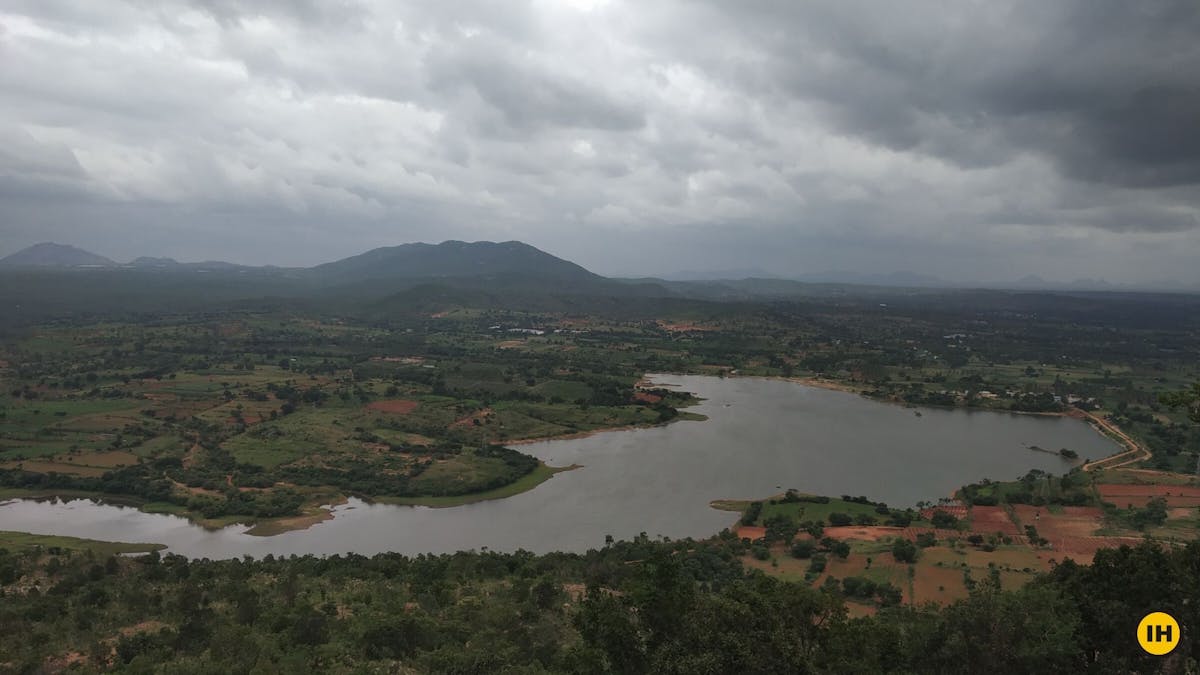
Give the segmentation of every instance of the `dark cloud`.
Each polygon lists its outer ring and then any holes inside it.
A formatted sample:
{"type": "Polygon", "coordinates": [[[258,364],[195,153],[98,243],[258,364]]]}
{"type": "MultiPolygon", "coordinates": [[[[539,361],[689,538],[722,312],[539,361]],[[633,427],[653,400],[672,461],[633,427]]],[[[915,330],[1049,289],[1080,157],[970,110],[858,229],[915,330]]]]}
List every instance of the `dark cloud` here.
{"type": "MultiPolygon", "coordinates": [[[[523,59],[508,49],[491,44],[481,37],[459,43],[453,54],[435,50],[426,62],[428,83],[433,91],[446,93],[455,98],[474,95],[490,109],[484,113],[497,112],[502,119],[503,126],[523,134],[533,133],[549,128],[585,128],[613,131],[633,131],[644,124],[640,111],[636,107],[603,90],[603,85],[592,77],[590,81],[557,73],[533,59],[523,59]]],[[[490,127],[485,120],[480,126],[490,127]]]]}
{"type": "Polygon", "coordinates": [[[144,254],[305,265],[374,246],[421,239],[525,239],[605,272],[631,274],[680,269],[757,267],[782,273],[870,267],[982,279],[1034,273],[1050,278],[1108,276],[1120,282],[1169,275],[1200,284],[1194,262],[1200,251],[1200,12],[1191,0],[948,3],[851,0],[836,3],[588,0],[430,3],[209,0],[95,2],[14,0],[0,15],[0,253],[52,237],[122,259],[144,254]]]}
{"type": "MultiPolygon", "coordinates": [[[[1087,181],[1146,186],[1200,182],[1200,76],[1200,10],[1191,0],[1162,0],[1144,3],[1084,0],[1049,3],[1031,1],[996,3],[891,3],[847,2],[815,7],[806,3],[753,2],[721,16],[743,23],[746,33],[763,43],[770,76],[750,79],[760,89],[772,87],[785,96],[814,101],[834,127],[897,150],[927,151],[967,167],[1004,162],[1019,150],[1047,154],[1072,176],[1087,181]]],[[[742,71],[734,68],[730,77],[740,78],[742,71]]]]}

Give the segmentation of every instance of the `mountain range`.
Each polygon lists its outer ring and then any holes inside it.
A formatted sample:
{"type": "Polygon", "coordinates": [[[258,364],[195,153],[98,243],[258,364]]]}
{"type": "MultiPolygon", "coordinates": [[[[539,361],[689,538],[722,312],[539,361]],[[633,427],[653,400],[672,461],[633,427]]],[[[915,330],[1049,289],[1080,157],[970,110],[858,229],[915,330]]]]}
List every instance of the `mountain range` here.
{"type": "MultiPolygon", "coordinates": [[[[96,269],[230,273],[291,280],[314,288],[365,285],[384,281],[400,290],[421,283],[486,285],[489,280],[500,286],[547,287],[559,293],[614,293],[620,295],[667,295],[717,298],[784,297],[813,294],[813,285],[864,286],[923,289],[984,288],[1021,290],[1090,291],[1126,291],[1139,289],[1114,285],[1102,280],[1088,279],[1057,283],[1031,275],[1015,281],[980,284],[955,283],[931,275],[903,272],[868,274],[834,271],[780,276],[753,269],[703,273],[691,270],[668,275],[664,278],[612,279],[597,275],[579,265],[554,256],[522,242],[466,242],[450,240],[438,244],[414,243],[373,249],[361,254],[308,268],[253,267],[218,261],[183,263],[170,258],[140,257],[123,264],[70,245],[42,242],[0,259],[0,270],[81,270],[96,269]]],[[[1197,290],[1177,282],[1166,281],[1140,287],[1145,290],[1197,290]]]]}

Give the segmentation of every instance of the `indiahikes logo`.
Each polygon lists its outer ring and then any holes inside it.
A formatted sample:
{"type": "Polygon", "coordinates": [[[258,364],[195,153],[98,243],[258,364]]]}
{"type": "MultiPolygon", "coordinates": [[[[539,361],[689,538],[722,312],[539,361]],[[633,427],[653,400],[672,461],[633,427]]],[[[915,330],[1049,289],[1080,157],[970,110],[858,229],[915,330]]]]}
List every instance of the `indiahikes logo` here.
{"type": "Polygon", "coordinates": [[[1138,625],[1136,636],[1139,643],[1143,650],[1150,654],[1159,656],[1168,654],[1175,649],[1181,638],[1179,625],[1175,618],[1165,612],[1154,612],[1145,616],[1138,625]]]}

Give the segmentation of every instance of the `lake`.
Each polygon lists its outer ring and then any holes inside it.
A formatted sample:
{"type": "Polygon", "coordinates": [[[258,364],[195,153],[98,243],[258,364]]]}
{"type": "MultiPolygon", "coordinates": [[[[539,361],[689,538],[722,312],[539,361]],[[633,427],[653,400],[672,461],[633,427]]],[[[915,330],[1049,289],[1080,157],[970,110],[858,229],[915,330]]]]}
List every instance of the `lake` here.
{"type": "Polygon", "coordinates": [[[709,501],[727,498],[763,498],[789,488],[826,495],[862,495],[900,507],[948,496],[962,484],[986,478],[1011,480],[1034,468],[1062,474],[1072,465],[1055,455],[1029,450],[1029,446],[1075,449],[1080,458],[1099,458],[1120,451],[1118,445],[1083,422],[1067,418],[952,409],[910,408],[877,402],[853,394],[767,379],[656,375],[651,380],[692,392],[706,400],[689,410],[709,416],[707,421],[681,421],[663,427],[607,432],[585,438],[540,442],[519,448],[554,466],[583,465],[581,469],[560,473],[533,490],[507,499],[442,509],[367,504],[357,499],[333,508],[334,518],[306,529],[264,538],[245,534],[245,525],[209,532],[181,518],[83,500],[57,501],[11,500],[0,504],[0,529],[118,541],[163,543],[173,552],[193,557],[223,558],[267,555],[399,552],[409,554],[488,548],[492,550],[581,551],[602,546],[606,535],[628,540],[642,532],[674,538],[709,536],[734,523],[737,514],[710,509],[709,501]]]}

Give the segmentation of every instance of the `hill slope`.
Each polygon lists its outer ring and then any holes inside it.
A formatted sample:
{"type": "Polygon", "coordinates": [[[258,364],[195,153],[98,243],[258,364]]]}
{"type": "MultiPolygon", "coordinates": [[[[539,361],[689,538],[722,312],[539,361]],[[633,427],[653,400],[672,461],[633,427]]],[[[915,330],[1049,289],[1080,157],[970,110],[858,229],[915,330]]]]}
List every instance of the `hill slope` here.
{"type": "Polygon", "coordinates": [[[0,258],[0,267],[67,267],[90,266],[115,266],[115,262],[109,259],[69,245],[63,245],[50,242],[43,242],[29,247],[4,258],[0,258]]]}
{"type": "Polygon", "coordinates": [[[512,277],[547,282],[595,282],[604,280],[580,266],[520,242],[475,242],[448,241],[438,244],[415,243],[374,249],[362,254],[312,268],[307,272],[326,283],[345,283],[365,280],[512,277]]]}

